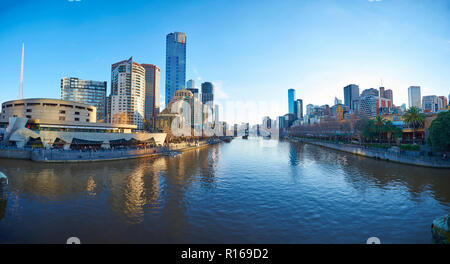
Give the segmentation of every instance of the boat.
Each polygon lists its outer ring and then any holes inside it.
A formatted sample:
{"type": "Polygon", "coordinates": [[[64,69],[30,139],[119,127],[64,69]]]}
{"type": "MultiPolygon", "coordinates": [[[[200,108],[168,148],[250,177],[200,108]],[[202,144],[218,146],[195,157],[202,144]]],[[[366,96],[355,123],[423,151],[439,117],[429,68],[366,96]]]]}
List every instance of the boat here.
{"type": "Polygon", "coordinates": [[[445,215],[434,220],[431,225],[433,238],[436,243],[443,244],[450,244],[450,225],[449,227],[450,222],[449,221],[450,215],[445,215]]]}
{"type": "Polygon", "coordinates": [[[6,175],[4,175],[1,171],[0,173],[0,185],[7,185],[8,183],[8,179],[6,175]]]}
{"type": "Polygon", "coordinates": [[[165,156],[174,157],[179,155],[183,152],[177,151],[169,151],[164,153],[165,156]]]}
{"type": "Polygon", "coordinates": [[[227,137],[223,139],[224,142],[229,143],[231,142],[231,138],[229,137],[227,137]]]}

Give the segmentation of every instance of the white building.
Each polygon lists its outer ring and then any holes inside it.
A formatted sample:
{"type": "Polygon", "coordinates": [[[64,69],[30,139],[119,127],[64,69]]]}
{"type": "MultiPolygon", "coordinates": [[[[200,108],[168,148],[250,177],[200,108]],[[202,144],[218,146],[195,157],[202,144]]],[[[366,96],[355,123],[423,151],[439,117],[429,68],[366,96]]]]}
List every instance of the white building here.
{"type": "Polygon", "coordinates": [[[409,107],[413,107],[412,106],[416,107],[421,108],[421,95],[420,86],[410,86],[408,89],[408,101],[409,107]]]}
{"type": "Polygon", "coordinates": [[[438,97],[435,95],[432,95],[428,96],[423,96],[422,101],[422,109],[425,111],[433,112],[437,112],[439,109],[438,97]]]}
{"type": "Polygon", "coordinates": [[[137,126],[137,129],[143,129],[143,122],[145,114],[145,69],[139,64],[133,61],[132,57],[128,60],[126,60],[113,64],[111,68],[111,91],[110,102],[109,119],[111,123],[120,124],[132,124],[137,126]]]}

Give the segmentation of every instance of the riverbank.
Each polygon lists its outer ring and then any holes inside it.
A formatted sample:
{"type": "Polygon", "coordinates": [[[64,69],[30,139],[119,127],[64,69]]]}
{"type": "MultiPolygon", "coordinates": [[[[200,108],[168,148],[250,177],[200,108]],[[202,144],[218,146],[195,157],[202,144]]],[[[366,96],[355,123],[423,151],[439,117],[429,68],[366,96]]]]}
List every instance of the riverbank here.
{"type": "Polygon", "coordinates": [[[379,150],[372,148],[363,147],[347,144],[340,144],[328,142],[309,139],[301,138],[290,138],[290,140],[294,141],[307,143],[353,154],[371,158],[400,163],[412,165],[425,167],[442,168],[446,169],[450,168],[450,160],[443,160],[436,157],[417,156],[408,155],[404,153],[390,150],[379,150]]]}
{"type": "Polygon", "coordinates": [[[18,159],[49,163],[69,163],[88,162],[109,161],[141,158],[164,155],[173,151],[180,151],[182,152],[205,147],[219,143],[221,140],[215,140],[207,142],[193,145],[188,143],[172,144],[168,147],[153,148],[109,149],[80,151],[72,150],[50,149],[16,149],[12,148],[6,149],[0,149],[0,159],[18,159]]]}

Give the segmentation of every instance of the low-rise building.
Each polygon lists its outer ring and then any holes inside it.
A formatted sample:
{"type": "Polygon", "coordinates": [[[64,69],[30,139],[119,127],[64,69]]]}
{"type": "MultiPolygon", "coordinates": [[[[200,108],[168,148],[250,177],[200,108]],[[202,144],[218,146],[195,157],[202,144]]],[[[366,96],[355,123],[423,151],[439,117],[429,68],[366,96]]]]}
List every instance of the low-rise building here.
{"type": "Polygon", "coordinates": [[[5,130],[3,139],[6,144],[21,148],[28,146],[33,142],[46,148],[59,147],[67,149],[71,148],[73,149],[82,146],[96,146],[104,148],[109,148],[119,142],[123,142],[132,140],[138,142],[153,142],[158,145],[163,145],[166,135],[163,133],[133,133],[137,125],[123,124],[96,123],[96,108],[90,105],[61,100],[36,98],[34,99],[25,99],[9,101],[2,104],[2,111],[0,117],[0,126],[5,130]]]}

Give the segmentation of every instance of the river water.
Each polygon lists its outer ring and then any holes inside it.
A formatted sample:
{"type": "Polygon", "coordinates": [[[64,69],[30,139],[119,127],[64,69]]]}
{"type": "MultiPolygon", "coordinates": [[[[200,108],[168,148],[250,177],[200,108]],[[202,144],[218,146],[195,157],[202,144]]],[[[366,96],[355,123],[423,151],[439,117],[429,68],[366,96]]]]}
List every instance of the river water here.
{"type": "Polygon", "coordinates": [[[431,220],[450,212],[450,170],[425,168],[399,164],[361,157],[316,146],[293,142],[251,138],[247,140],[236,139],[231,142],[186,152],[178,156],[76,164],[47,164],[16,160],[0,160],[0,169],[9,179],[7,190],[0,199],[0,243],[65,243],[67,238],[76,236],[84,243],[365,243],[368,237],[378,237],[382,243],[432,243],[431,220]]]}

